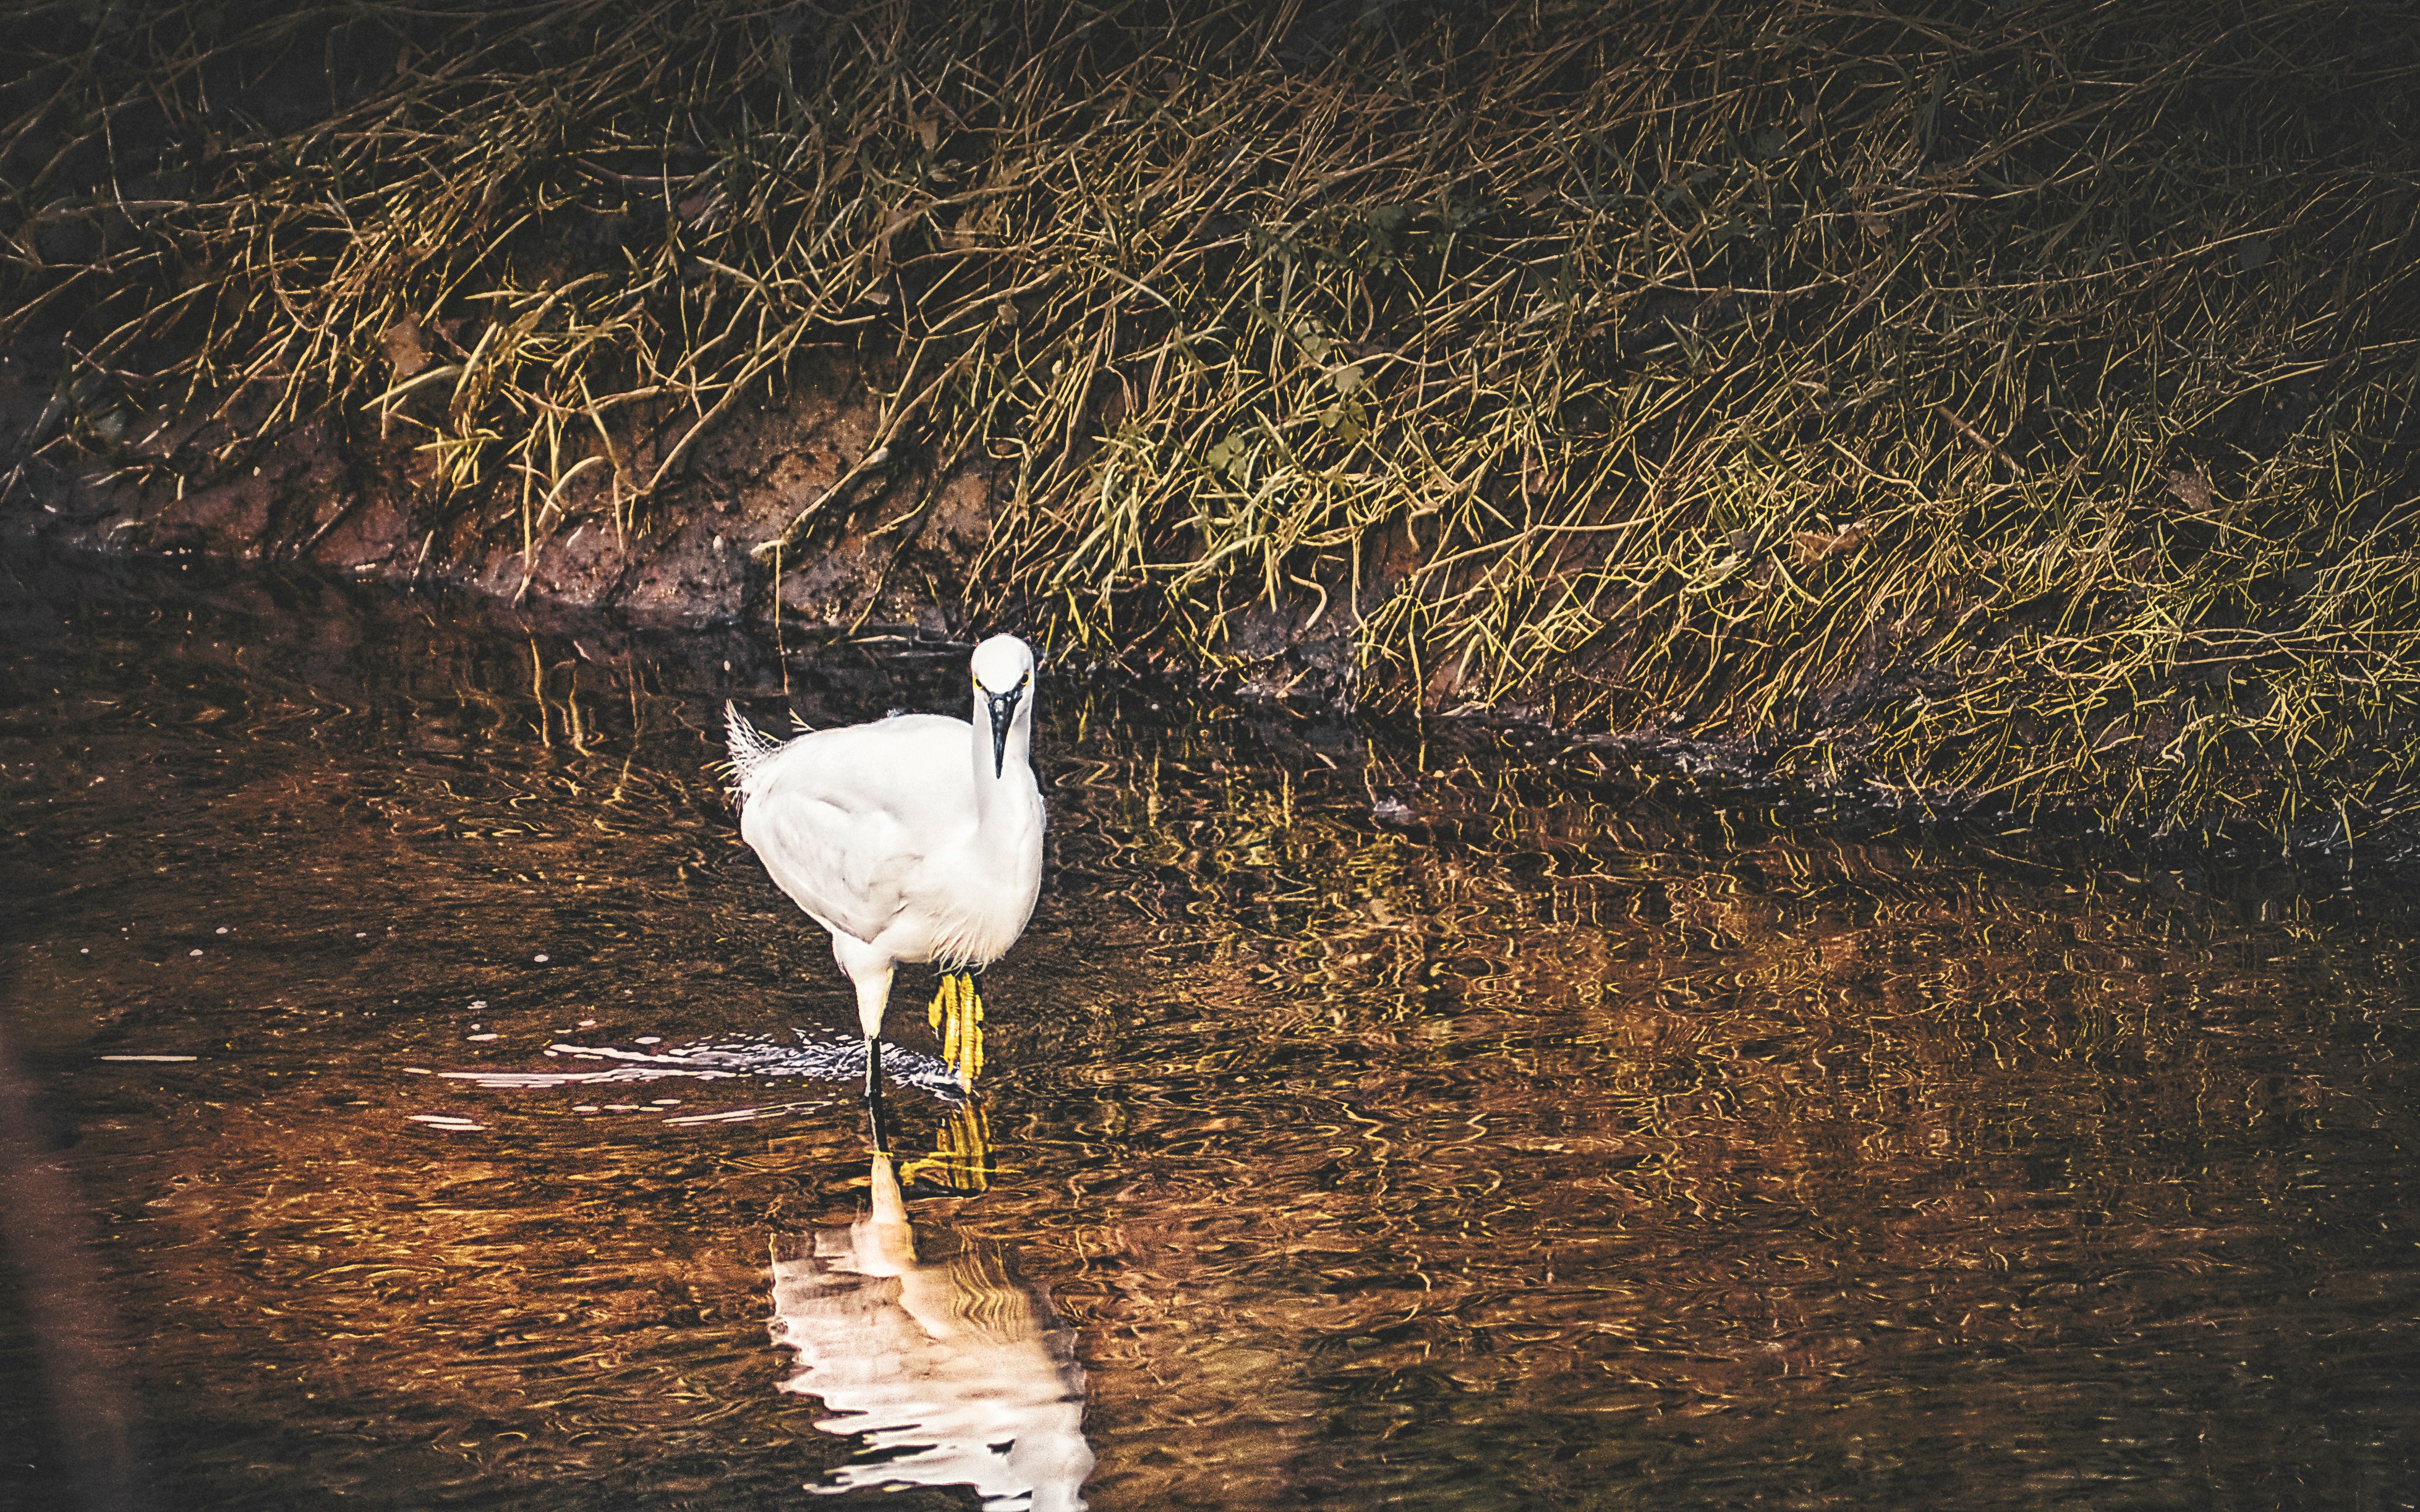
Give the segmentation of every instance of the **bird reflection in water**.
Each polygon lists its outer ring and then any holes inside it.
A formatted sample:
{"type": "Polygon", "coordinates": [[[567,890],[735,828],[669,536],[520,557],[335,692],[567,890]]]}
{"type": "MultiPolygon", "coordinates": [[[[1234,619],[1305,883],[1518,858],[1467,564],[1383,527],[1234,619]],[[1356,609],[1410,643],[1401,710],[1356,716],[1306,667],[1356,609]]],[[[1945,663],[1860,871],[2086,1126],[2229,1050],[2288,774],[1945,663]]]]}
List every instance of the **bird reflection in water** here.
{"type": "MultiPolygon", "coordinates": [[[[821,1398],[830,1413],[817,1427],[863,1438],[865,1451],[812,1489],[826,1492],[911,1485],[972,1487],[988,1512],[1078,1510],[1095,1458],[1082,1432],[1087,1380],[1075,1356],[1074,1332],[1057,1319],[1043,1290],[1018,1281],[997,1247],[970,1243],[947,1260],[922,1261],[906,1209],[902,1178],[876,1127],[870,1211],[852,1223],[774,1239],[772,1341],[796,1356],[782,1391],[821,1398]]],[[[910,1189],[981,1190],[993,1169],[979,1107],[956,1112],[933,1155],[905,1165],[910,1189]]]]}

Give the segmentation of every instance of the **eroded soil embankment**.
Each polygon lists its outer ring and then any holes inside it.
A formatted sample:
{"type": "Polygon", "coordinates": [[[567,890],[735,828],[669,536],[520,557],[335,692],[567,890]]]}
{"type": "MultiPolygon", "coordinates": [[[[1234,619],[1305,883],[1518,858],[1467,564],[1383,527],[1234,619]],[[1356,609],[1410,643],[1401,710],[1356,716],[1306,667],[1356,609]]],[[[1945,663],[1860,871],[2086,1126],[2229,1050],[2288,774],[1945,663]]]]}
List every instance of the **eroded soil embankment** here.
{"type": "Polygon", "coordinates": [[[855,373],[837,367],[820,382],[726,419],[680,477],[645,506],[566,519],[561,507],[489,487],[475,499],[445,487],[436,460],[397,436],[329,413],[286,427],[271,442],[227,449],[225,423],[166,423],[102,447],[71,436],[28,354],[0,356],[0,428],[25,440],[0,498],[0,530],[67,547],[312,564],[368,579],[456,585],[505,599],[613,609],[645,619],[721,623],[771,616],[774,569],[748,553],[814,511],[797,549],[779,563],[784,620],[836,630],[882,625],[955,632],[966,579],[989,537],[992,500],[988,470],[963,465],[938,478],[930,459],[908,453],[860,475],[840,499],[828,496],[866,455],[876,411],[854,395],[855,373]]]}

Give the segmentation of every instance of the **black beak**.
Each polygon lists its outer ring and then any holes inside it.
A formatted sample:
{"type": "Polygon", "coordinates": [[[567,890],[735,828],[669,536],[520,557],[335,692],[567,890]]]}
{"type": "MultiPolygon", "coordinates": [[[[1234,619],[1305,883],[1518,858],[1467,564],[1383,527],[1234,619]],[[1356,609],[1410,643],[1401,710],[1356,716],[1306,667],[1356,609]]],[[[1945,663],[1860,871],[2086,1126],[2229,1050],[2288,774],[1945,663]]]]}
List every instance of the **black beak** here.
{"type": "Polygon", "coordinates": [[[1005,748],[1010,730],[1022,691],[1022,687],[1003,693],[986,693],[995,748],[995,775],[998,779],[1004,771],[1005,748]]]}

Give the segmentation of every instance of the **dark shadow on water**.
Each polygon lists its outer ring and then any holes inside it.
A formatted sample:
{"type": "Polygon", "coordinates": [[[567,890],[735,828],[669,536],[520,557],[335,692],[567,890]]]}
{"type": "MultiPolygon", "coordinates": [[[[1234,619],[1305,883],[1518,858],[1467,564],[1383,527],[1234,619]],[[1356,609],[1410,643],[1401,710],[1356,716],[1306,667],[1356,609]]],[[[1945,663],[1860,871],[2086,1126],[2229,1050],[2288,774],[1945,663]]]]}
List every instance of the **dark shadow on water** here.
{"type": "Polygon", "coordinates": [[[23,1411],[36,1403],[1,1402],[0,1421],[16,1421],[2,1455],[34,1472],[27,1489],[68,1512],[130,1512],[148,1504],[138,1468],[139,1412],[116,1296],[105,1270],[87,1202],[69,1166],[44,1135],[40,1093],[23,1072],[0,1021],[0,1272],[10,1273],[25,1335],[30,1335],[39,1402],[47,1412],[23,1411]]]}

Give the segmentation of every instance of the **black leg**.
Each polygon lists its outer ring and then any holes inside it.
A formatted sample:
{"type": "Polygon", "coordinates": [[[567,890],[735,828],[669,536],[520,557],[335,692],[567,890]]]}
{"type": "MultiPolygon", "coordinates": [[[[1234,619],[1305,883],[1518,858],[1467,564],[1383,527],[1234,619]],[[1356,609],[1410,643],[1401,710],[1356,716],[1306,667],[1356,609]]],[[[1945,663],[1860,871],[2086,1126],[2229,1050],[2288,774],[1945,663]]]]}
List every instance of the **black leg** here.
{"type": "Polygon", "coordinates": [[[891,1153],[886,1119],[878,1081],[869,1081],[865,1097],[870,1144],[874,1154],[887,1156],[891,1153]]]}

